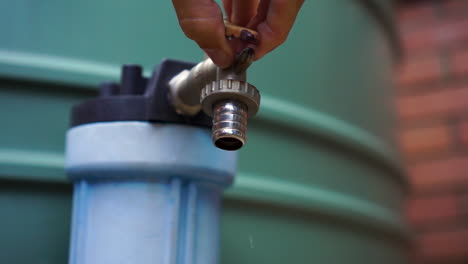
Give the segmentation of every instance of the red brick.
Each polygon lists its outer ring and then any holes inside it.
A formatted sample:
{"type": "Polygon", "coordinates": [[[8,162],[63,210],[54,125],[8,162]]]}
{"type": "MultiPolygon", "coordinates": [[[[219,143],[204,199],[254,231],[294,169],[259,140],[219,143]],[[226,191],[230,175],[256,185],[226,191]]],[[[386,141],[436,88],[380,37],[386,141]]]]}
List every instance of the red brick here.
{"type": "Polygon", "coordinates": [[[403,152],[407,158],[415,158],[419,156],[425,156],[431,154],[448,152],[452,144],[451,132],[449,127],[447,125],[440,124],[429,127],[419,128],[415,128],[404,130],[400,135],[400,142],[401,148],[403,152]]]}
{"type": "Polygon", "coordinates": [[[416,255],[420,258],[429,260],[446,259],[457,259],[464,258],[468,257],[468,229],[463,229],[459,230],[455,230],[448,232],[436,232],[423,234],[418,237],[416,246],[417,250],[416,255]]]}
{"type": "Polygon", "coordinates": [[[410,166],[408,170],[409,177],[413,192],[417,193],[430,192],[434,191],[439,192],[450,190],[457,190],[463,187],[466,188],[468,185],[468,157],[454,157],[448,159],[426,162],[410,166]]]}
{"type": "Polygon", "coordinates": [[[406,212],[408,219],[416,228],[422,225],[434,223],[445,224],[445,225],[453,223],[457,221],[458,210],[457,205],[457,200],[454,195],[449,193],[449,194],[434,196],[426,197],[416,197],[410,200],[407,205],[406,212]]]}
{"type": "MultiPolygon", "coordinates": [[[[454,75],[458,77],[463,76],[467,76],[468,78],[468,49],[455,49],[450,56],[450,65],[451,71],[454,75]]],[[[468,27],[467,30],[468,32],[468,27]]]]}
{"type": "Polygon", "coordinates": [[[468,216],[468,188],[467,188],[461,192],[464,192],[459,194],[458,195],[458,209],[457,213],[462,217],[466,223],[466,220],[468,216]]]}
{"type": "Polygon", "coordinates": [[[468,114],[468,87],[467,85],[459,87],[449,87],[443,90],[433,91],[432,92],[420,95],[410,95],[397,98],[397,111],[399,115],[403,120],[425,119],[437,119],[442,117],[455,116],[461,114],[468,114]]]}
{"type": "Polygon", "coordinates": [[[458,135],[460,139],[460,140],[465,147],[468,147],[468,121],[464,121],[460,123],[458,127],[458,135]]]}
{"type": "MultiPolygon", "coordinates": [[[[404,49],[409,59],[396,77],[396,83],[406,88],[416,86],[420,87],[427,86],[439,89],[411,90],[411,94],[400,96],[397,100],[398,112],[405,124],[411,124],[411,128],[404,129],[400,136],[400,143],[403,151],[413,164],[408,167],[408,173],[412,187],[412,198],[407,205],[407,215],[414,228],[420,232],[416,237],[416,257],[412,263],[434,263],[446,264],[465,263],[468,258],[468,228],[458,229],[468,217],[468,156],[454,156],[428,162],[428,155],[425,160],[412,160],[429,154],[432,160],[440,153],[446,156],[458,142],[467,149],[468,145],[468,119],[454,127],[444,125],[447,118],[468,116],[468,85],[442,86],[445,81],[451,81],[452,76],[458,78],[457,83],[468,77],[468,49],[459,47],[468,47],[468,0],[445,0],[443,1],[421,1],[398,10],[397,14],[404,49]],[[415,122],[429,121],[430,127],[415,127],[415,122]],[[450,52],[446,62],[444,56],[446,51],[450,52]]],[[[456,150],[462,150],[458,145],[456,150]]]]}
{"type": "Polygon", "coordinates": [[[414,54],[415,52],[431,50],[434,51],[438,46],[436,29],[430,28],[422,28],[416,31],[408,31],[407,28],[400,27],[400,32],[402,44],[404,51],[408,54],[414,54]]]}
{"type": "Polygon", "coordinates": [[[407,59],[405,63],[401,65],[397,72],[397,82],[399,86],[406,86],[416,84],[427,83],[436,81],[442,78],[442,67],[439,55],[434,54],[429,56],[413,58],[407,59]]]}
{"type": "Polygon", "coordinates": [[[420,4],[408,5],[404,5],[400,6],[397,10],[397,20],[401,23],[417,23],[417,22],[432,18],[435,14],[434,5],[432,2],[427,2],[420,4]]]}
{"type": "Polygon", "coordinates": [[[465,15],[468,13],[468,1],[466,0],[443,0],[445,1],[441,1],[441,5],[444,17],[445,16],[453,16],[458,14],[465,15]]]}
{"type": "Polygon", "coordinates": [[[409,53],[420,52],[454,46],[458,45],[462,42],[468,40],[468,17],[464,17],[455,19],[449,19],[444,21],[440,21],[436,23],[430,23],[425,27],[417,30],[413,30],[402,28],[401,29],[403,45],[405,49],[409,53]]]}

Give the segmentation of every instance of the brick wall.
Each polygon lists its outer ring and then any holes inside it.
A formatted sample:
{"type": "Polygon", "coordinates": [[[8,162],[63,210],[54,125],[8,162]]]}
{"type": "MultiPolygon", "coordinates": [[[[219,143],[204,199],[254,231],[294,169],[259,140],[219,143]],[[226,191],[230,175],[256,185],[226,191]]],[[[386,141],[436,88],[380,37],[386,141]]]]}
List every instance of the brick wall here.
{"type": "Polygon", "coordinates": [[[416,245],[413,256],[414,263],[424,263],[457,264],[468,263],[468,0],[420,1],[410,4],[400,4],[397,10],[397,20],[399,24],[405,55],[404,63],[400,65],[396,75],[397,89],[397,110],[401,119],[400,144],[407,162],[411,186],[410,200],[407,205],[407,216],[416,234],[416,245]]]}

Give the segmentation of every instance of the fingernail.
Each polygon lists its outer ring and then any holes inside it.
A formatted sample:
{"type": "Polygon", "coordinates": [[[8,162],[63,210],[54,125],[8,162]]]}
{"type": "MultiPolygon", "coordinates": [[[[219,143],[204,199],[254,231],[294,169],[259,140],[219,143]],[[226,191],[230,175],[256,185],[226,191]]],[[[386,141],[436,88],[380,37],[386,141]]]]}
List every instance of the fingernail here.
{"type": "Polygon", "coordinates": [[[230,66],[232,62],[233,58],[228,53],[218,49],[204,49],[204,51],[213,61],[216,65],[222,68],[226,68],[230,66]]]}
{"type": "Polygon", "coordinates": [[[256,36],[254,35],[250,32],[246,30],[242,30],[240,35],[240,39],[247,42],[252,44],[256,44],[257,42],[256,36]]]}

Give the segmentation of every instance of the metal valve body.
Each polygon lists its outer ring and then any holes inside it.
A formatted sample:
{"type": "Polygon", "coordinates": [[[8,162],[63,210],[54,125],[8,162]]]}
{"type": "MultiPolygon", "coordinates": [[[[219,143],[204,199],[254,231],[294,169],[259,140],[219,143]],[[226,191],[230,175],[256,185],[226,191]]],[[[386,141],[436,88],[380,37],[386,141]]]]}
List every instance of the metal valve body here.
{"type": "Polygon", "coordinates": [[[260,103],[260,93],[254,86],[246,82],[246,70],[240,72],[233,67],[226,69],[219,69],[209,58],[195,66],[190,70],[184,71],[177,75],[169,82],[170,90],[170,97],[177,112],[181,114],[190,116],[198,113],[199,109],[202,109],[204,113],[213,118],[212,137],[213,143],[219,148],[226,150],[238,150],[246,143],[247,135],[247,118],[255,115],[258,111],[260,103]]]}

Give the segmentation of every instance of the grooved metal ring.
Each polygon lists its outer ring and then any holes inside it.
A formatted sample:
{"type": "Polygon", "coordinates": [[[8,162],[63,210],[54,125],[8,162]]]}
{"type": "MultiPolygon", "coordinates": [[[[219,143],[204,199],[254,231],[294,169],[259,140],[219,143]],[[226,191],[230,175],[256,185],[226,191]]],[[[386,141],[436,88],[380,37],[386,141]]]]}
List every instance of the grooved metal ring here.
{"type": "Polygon", "coordinates": [[[228,80],[223,80],[215,81],[206,85],[201,91],[201,97],[200,99],[203,111],[209,116],[213,116],[213,108],[214,104],[220,101],[225,100],[236,100],[244,103],[247,107],[248,116],[250,117],[255,115],[258,112],[260,103],[260,94],[256,87],[246,82],[235,80],[226,79],[228,80]]]}

